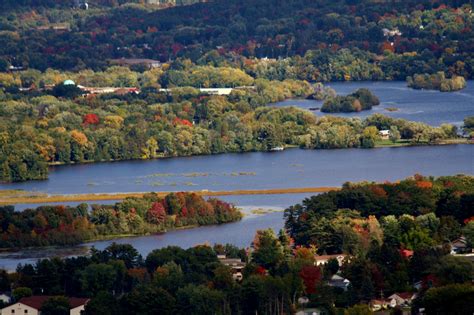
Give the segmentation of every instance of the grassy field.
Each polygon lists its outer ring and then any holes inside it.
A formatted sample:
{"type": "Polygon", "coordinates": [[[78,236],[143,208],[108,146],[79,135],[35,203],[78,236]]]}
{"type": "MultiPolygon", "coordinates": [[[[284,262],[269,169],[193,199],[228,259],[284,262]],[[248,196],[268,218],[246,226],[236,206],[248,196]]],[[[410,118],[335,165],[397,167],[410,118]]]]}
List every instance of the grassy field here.
{"type": "MultiPolygon", "coordinates": [[[[0,205],[11,205],[18,204],[41,203],[66,202],[113,200],[120,200],[129,197],[141,197],[146,193],[121,193],[99,194],[85,194],[63,195],[56,195],[36,194],[20,191],[13,191],[0,191],[0,205]]],[[[304,188],[293,188],[271,189],[249,190],[215,191],[201,190],[192,192],[202,196],[215,196],[240,195],[282,194],[307,193],[320,193],[340,189],[336,187],[306,187],[304,188]]],[[[171,192],[157,192],[158,195],[162,197],[170,193],[171,192]]]]}
{"type": "Polygon", "coordinates": [[[458,138],[454,139],[448,139],[439,141],[434,144],[426,142],[415,143],[411,142],[408,140],[398,140],[398,141],[394,143],[390,140],[381,140],[377,141],[375,147],[396,147],[409,146],[430,145],[439,145],[460,144],[473,144],[473,141],[468,139],[462,138],[458,138]]]}

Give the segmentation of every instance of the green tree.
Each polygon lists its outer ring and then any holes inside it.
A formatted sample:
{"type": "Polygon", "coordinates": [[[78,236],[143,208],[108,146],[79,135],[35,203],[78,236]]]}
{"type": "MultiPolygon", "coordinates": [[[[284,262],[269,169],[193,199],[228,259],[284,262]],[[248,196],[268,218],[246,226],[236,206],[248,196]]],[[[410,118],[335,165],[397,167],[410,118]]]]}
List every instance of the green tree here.
{"type": "Polygon", "coordinates": [[[379,138],[379,133],[377,128],[373,126],[369,126],[364,129],[361,138],[361,146],[364,148],[372,148],[374,147],[376,142],[379,138]]]}
{"type": "Polygon", "coordinates": [[[455,284],[434,288],[430,288],[423,297],[423,304],[425,308],[426,314],[430,315],[443,314],[451,314],[455,315],[472,314],[474,311],[474,299],[471,298],[474,294],[474,287],[469,283],[467,284],[455,284]],[[445,302],[449,301],[449,303],[445,302]]]}
{"type": "Polygon", "coordinates": [[[394,143],[395,143],[400,140],[401,136],[399,131],[397,127],[395,126],[391,126],[390,130],[389,139],[394,143]]]}
{"type": "Polygon", "coordinates": [[[117,274],[116,270],[111,265],[107,264],[99,263],[101,264],[92,264],[86,267],[80,274],[80,281],[82,285],[82,289],[89,294],[92,295],[96,294],[101,291],[112,292],[116,280],[117,274]]]}
{"type": "Polygon", "coordinates": [[[14,300],[17,301],[24,297],[27,297],[32,296],[33,292],[31,288],[25,287],[17,287],[19,288],[15,288],[12,293],[14,300]]]}
{"type": "Polygon", "coordinates": [[[116,299],[112,295],[112,294],[108,292],[101,291],[91,298],[91,300],[85,305],[85,314],[88,315],[102,314],[103,315],[114,315],[119,313],[119,306],[116,299]]]}
{"type": "Polygon", "coordinates": [[[68,315],[70,312],[71,307],[68,298],[63,296],[54,296],[56,297],[52,297],[45,301],[41,307],[41,314],[48,315],[68,315]]]}
{"type": "Polygon", "coordinates": [[[279,240],[272,229],[268,229],[266,230],[259,230],[256,234],[252,246],[254,250],[252,253],[252,261],[261,266],[267,269],[275,269],[283,262],[284,258],[284,250],[279,240]]]}

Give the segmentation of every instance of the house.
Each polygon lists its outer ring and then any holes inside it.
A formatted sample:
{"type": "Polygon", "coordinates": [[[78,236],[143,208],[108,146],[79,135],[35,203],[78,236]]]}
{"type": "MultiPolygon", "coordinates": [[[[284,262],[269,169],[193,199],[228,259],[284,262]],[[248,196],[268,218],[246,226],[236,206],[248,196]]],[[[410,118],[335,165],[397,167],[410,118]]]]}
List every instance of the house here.
{"type": "Polygon", "coordinates": [[[388,130],[380,130],[379,133],[380,138],[383,140],[388,140],[390,136],[390,131],[388,130]]]}
{"type": "Polygon", "coordinates": [[[327,264],[330,259],[336,259],[338,262],[340,267],[341,265],[342,267],[343,262],[346,257],[346,255],[344,254],[336,254],[334,255],[316,255],[315,258],[315,264],[316,266],[323,265],[327,264]]]}
{"type": "Polygon", "coordinates": [[[232,272],[232,276],[234,280],[238,281],[242,281],[243,277],[243,276],[242,272],[246,265],[247,264],[240,259],[236,258],[227,258],[226,255],[218,255],[218,258],[221,263],[231,268],[232,272]]]}
{"type": "Polygon", "coordinates": [[[398,28],[393,28],[395,29],[390,30],[386,28],[383,28],[382,30],[384,37],[390,37],[397,36],[401,36],[402,34],[398,28]]]}
{"type": "Polygon", "coordinates": [[[4,292],[0,292],[0,301],[4,303],[5,304],[7,304],[11,303],[11,297],[10,293],[4,292]]]}
{"type": "Polygon", "coordinates": [[[118,95],[133,94],[138,94],[140,93],[140,89],[135,87],[88,87],[80,85],[77,85],[80,89],[88,94],[95,95],[100,94],[104,94],[113,93],[118,95]]]}
{"type": "Polygon", "coordinates": [[[53,24],[42,26],[37,27],[37,30],[42,31],[46,31],[50,30],[58,32],[63,32],[70,31],[70,24],[68,23],[56,23],[54,24],[53,24]]]}
{"type": "Polygon", "coordinates": [[[129,58],[121,58],[119,59],[113,59],[109,61],[112,65],[127,66],[144,66],[150,69],[155,68],[161,67],[161,62],[157,60],[149,59],[129,58]]]}
{"type": "Polygon", "coordinates": [[[200,92],[203,93],[211,95],[230,95],[233,89],[231,88],[200,88],[200,92]]]}
{"type": "Polygon", "coordinates": [[[399,251],[401,256],[407,259],[413,258],[411,257],[414,255],[414,251],[406,249],[402,249],[399,251]]]}
{"type": "Polygon", "coordinates": [[[457,239],[451,242],[451,254],[459,254],[464,253],[468,251],[468,246],[466,238],[463,236],[462,236],[457,239]]]}
{"type": "Polygon", "coordinates": [[[335,287],[343,289],[345,291],[347,291],[348,288],[351,283],[349,280],[342,277],[336,274],[335,276],[334,274],[328,282],[328,285],[332,287],[335,287]]]}
{"type": "Polygon", "coordinates": [[[391,307],[400,306],[408,306],[412,304],[413,300],[417,298],[417,294],[416,293],[408,292],[403,292],[399,293],[395,293],[391,295],[388,299],[395,302],[390,304],[391,307]]]}
{"type": "Polygon", "coordinates": [[[420,290],[423,288],[423,281],[418,281],[414,283],[413,286],[415,289],[419,291],[420,290]]]}
{"type": "Polygon", "coordinates": [[[388,309],[390,306],[391,301],[390,300],[382,299],[374,299],[369,302],[369,307],[371,311],[375,312],[388,309]]]}
{"type": "MultiPolygon", "coordinates": [[[[1,314],[16,314],[39,315],[43,304],[52,297],[50,296],[31,296],[22,298],[17,302],[5,308],[1,309],[1,314]]],[[[85,306],[89,300],[84,298],[68,298],[71,308],[69,314],[72,315],[79,315],[84,312],[85,306]]]]}
{"type": "Polygon", "coordinates": [[[322,313],[320,309],[314,308],[304,308],[306,309],[302,309],[296,312],[296,315],[321,315],[322,313]]]}

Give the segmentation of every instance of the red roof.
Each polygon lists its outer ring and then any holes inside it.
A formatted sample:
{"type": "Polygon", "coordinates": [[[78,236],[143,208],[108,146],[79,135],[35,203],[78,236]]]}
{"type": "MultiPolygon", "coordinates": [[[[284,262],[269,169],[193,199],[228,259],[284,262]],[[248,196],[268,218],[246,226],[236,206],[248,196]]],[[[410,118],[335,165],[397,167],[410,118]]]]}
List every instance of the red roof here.
{"type": "Polygon", "coordinates": [[[413,251],[405,249],[401,249],[403,250],[400,250],[400,253],[403,257],[408,258],[412,257],[414,253],[413,251]]]}
{"type": "Polygon", "coordinates": [[[411,299],[413,297],[414,293],[408,292],[403,292],[399,293],[394,293],[397,295],[402,298],[402,299],[407,300],[411,299]]]}
{"type": "MultiPolygon", "coordinates": [[[[28,297],[25,297],[20,299],[18,302],[36,309],[39,310],[45,302],[53,296],[32,296],[28,297]]],[[[79,298],[71,297],[67,299],[69,299],[69,304],[70,302],[71,309],[84,305],[90,300],[86,298],[79,298]]]]}

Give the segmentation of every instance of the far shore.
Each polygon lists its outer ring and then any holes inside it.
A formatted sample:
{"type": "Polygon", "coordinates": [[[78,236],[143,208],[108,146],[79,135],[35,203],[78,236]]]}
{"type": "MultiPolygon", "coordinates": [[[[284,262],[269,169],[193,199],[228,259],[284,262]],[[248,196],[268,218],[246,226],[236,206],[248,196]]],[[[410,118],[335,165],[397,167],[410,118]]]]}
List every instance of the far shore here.
{"type": "MultiPolygon", "coordinates": [[[[3,196],[0,200],[0,205],[8,205],[23,204],[68,202],[117,200],[121,200],[130,197],[141,197],[149,192],[123,193],[111,193],[89,194],[54,195],[40,194],[30,194],[25,191],[0,191],[0,196],[3,196]]],[[[277,194],[319,193],[322,193],[341,189],[338,187],[305,187],[301,188],[293,188],[246,190],[215,191],[201,190],[192,192],[202,196],[212,197],[217,196],[242,195],[254,195],[277,194]]],[[[155,192],[158,196],[163,197],[172,192],[155,192]]]]}

